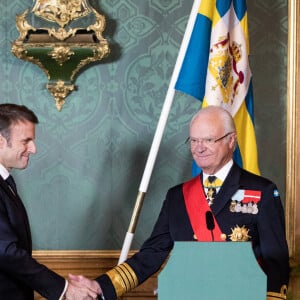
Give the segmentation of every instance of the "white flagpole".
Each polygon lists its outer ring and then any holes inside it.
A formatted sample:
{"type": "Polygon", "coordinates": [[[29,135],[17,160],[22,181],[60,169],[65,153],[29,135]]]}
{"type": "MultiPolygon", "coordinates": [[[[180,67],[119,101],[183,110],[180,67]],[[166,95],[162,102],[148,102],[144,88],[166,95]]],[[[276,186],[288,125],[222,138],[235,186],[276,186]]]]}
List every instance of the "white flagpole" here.
{"type": "Polygon", "coordinates": [[[198,12],[201,0],[195,0],[193,5],[184,36],[179,51],[166,96],[165,101],[163,105],[160,117],[153,140],[148,157],[139,189],[135,205],[128,230],[126,234],[122,249],[119,260],[119,264],[123,262],[127,259],[128,253],[130,249],[139,216],[144,198],[148,188],[148,186],[155,162],[163,134],[168,117],[174,97],[175,93],[175,89],[174,88],[182,65],[189,42],[193,29],[198,12]]]}

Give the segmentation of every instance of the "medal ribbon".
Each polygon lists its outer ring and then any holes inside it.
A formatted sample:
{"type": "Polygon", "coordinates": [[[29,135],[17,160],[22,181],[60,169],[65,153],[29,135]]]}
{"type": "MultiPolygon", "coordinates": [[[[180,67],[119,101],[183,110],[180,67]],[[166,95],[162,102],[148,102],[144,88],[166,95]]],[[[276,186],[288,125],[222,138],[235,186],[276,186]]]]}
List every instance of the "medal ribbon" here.
{"type": "MultiPolygon", "coordinates": [[[[191,224],[198,241],[208,242],[212,241],[212,235],[211,230],[207,230],[206,217],[206,212],[211,210],[207,202],[199,177],[198,176],[183,184],[183,192],[185,203],[191,224]]],[[[221,236],[222,233],[218,225],[214,216],[213,215],[215,226],[213,230],[214,237],[214,241],[222,241],[221,236]]]]}
{"type": "Polygon", "coordinates": [[[243,198],[242,203],[247,203],[252,202],[257,204],[260,201],[261,197],[261,191],[255,190],[245,190],[244,193],[244,200],[243,198]]]}

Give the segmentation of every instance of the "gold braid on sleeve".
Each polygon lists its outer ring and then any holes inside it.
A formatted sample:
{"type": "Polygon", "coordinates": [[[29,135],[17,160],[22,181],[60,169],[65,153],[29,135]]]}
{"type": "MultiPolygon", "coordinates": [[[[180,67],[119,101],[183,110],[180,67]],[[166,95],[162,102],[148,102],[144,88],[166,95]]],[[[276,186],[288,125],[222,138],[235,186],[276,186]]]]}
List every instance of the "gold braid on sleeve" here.
{"type": "Polygon", "coordinates": [[[286,300],[287,298],[287,286],[285,285],[284,284],[281,288],[280,293],[272,292],[267,292],[267,300],[286,300]]]}
{"type": "Polygon", "coordinates": [[[125,293],[135,288],[138,284],[138,280],[136,275],[133,269],[126,263],[123,263],[119,265],[108,271],[106,274],[110,279],[111,280],[116,292],[117,296],[118,297],[119,297],[125,293]]]}

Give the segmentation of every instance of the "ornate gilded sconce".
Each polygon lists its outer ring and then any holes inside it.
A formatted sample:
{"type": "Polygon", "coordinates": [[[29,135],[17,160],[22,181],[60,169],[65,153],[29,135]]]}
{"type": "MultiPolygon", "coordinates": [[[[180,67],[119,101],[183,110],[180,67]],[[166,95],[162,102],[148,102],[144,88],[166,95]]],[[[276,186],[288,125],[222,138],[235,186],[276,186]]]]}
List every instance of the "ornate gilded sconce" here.
{"type": "Polygon", "coordinates": [[[65,102],[65,99],[75,88],[74,82],[76,74],[85,66],[93,62],[99,61],[109,54],[109,48],[107,40],[101,36],[105,27],[105,18],[89,5],[88,0],[36,0],[31,9],[27,9],[21,14],[16,16],[16,26],[20,34],[18,38],[12,43],[12,53],[17,57],[23,60],[31,62],[39,66],[46,74],[49,81],[46,87],[55,99],[57,109],[60,111],[65,102]]]}

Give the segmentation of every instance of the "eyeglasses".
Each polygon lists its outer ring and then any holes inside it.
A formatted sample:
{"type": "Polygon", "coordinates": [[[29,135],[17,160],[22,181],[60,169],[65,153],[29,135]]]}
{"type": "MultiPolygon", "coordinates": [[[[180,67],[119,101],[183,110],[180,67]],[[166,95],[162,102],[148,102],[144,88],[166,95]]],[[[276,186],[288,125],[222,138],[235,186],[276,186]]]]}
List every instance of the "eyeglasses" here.
{"type": "Polygon", "coordinates": [[[230,132],[217,139],[211,138],[195,138],[189,137],[186,139],[185,144],[189,143],[190,145],[190,147],[194,147],[199,143],[201,143],[206,146],[210,146],[220,141],[228,136],[234,132],[230,132]]]}

